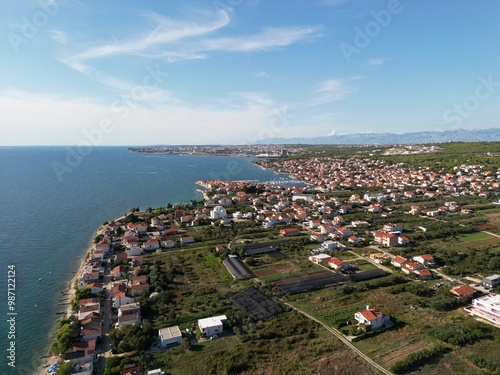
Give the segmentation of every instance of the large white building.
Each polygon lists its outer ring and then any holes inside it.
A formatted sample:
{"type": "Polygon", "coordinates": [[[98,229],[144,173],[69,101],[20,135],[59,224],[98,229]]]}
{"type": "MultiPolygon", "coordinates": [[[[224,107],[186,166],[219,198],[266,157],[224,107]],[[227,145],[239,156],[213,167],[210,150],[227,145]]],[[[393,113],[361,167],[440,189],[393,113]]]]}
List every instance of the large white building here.
{"type": "Polygon", "coordinates": [[[217,206],[215,206],[210,212],[210,218],[215,220],[218,219],[224,218],[227,216],[227,212],[224,207],[223,207],[219,205],[217,206]]]}
{"type": "Polygon", "coordinates": [[[208,338],[213,336],[223,334],[223,324],[228,318],[224,315],[221,316],[217,316],[198,320],[198,325],[200,329],[202,337],[208,338]]]}
{"type": "Polygon", "coordinates": [[[500,295],[494,294],[492,293],[472,300],[472,306],[469,311],[470,311],[472,315],[475,315],[487,320],[497,325],[500,325],[500,295]]]}
{"type": "Polygon", "coordinates": [[[159,330],[159,337],[161,346],[164,348],[168,346],[176,345],[180,345],[182,340],[182,335],[180,330],[178,326],[172,326],[174,327],[170,327],[164,328],[159,330]]]}

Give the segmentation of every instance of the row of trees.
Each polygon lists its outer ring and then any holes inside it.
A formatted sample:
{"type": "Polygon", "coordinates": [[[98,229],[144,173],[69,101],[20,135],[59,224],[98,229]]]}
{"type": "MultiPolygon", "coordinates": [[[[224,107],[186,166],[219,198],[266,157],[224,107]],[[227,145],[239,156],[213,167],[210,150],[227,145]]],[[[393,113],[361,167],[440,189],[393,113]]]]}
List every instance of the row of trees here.
{"type": "Polygon", "coordinates": [[[81,326],[79,320],[74,316],[69,317],[71,318],[60,320],[59,327],[55,333],[55,339],[52,343],[50,349],[51,353],[58,355],[62,354],[72,347],[74,343],[80,340],[80,336],[81,326]]]}

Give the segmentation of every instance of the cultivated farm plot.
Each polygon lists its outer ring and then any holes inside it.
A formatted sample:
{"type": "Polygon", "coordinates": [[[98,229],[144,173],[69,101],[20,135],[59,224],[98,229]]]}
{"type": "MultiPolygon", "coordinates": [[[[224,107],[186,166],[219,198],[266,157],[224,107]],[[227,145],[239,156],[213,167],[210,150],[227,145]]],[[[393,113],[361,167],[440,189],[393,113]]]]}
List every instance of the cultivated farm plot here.
{"type": "Polygon", "coordinates": [[[338,285],[349,282],[350,278],[347,276],[330,272],[327,271],[310,275],[299,276],[281,280],[275,283],[278,286],[287,294],[294,294],[306,292],[327,287],[329,286],[338,285]]]}
{"type": "Polygon", "coordinates": [[[229,300],[241,310],[244,314],[253,319],[258,320],[264,320],[283,311],[281,307],[275,302],[263,294],[258,290],[252,287],[230,295],[228,296],[229,300]]]}
{"type": "MultiPolygon", "coordinates": [[[[374,357],[374,359],[379,360],[383,363],[385,367],[389,367],[399,361],[405,359],[409,355],[415,352],[419,351],[423,349],[428,349],[434,345],[428,341],[411,339],[407,335],[405,340],[404,336],[393,349],[392,348],[386,352],[374,357]]],[[[402,332],[401,335],[405,335],[408,333],[402,332]]]]}
{"type": "Polygon", "coordinates": [[[290,262],[286,262],[276,263],[268,266],[253,268],[253,271],[256,276],[264,281],[267,278],[274,278],[278,276],[284,276],[296,272],[300,271],[300,269],[296,262],[290,262]]]}

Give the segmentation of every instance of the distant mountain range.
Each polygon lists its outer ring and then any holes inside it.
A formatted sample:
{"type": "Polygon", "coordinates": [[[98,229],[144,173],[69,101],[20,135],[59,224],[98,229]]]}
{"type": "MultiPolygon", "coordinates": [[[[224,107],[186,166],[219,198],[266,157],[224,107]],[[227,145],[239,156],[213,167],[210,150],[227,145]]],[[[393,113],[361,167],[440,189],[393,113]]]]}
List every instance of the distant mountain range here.
{"type": "Polygon", "coordinates": [[[334,135],[322,137],[304,138],[276,138],[268,139],[258,142],[260,144],[328,144],[351,145],[382,145],[405,144],[417,144],[432,143],[455,142],[492,141],[500,141],[500,128],[468,130],[462,129],[437,132],[428,131],[398,134],[394,133],[367,133],[338,135],[334,135]]]}

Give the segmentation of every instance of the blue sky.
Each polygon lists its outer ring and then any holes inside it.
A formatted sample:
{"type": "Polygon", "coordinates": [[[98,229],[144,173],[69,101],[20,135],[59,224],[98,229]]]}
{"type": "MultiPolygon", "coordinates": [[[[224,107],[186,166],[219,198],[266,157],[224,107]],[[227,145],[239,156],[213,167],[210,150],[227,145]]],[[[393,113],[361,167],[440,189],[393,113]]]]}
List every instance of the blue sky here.
{"type": "Polygon", "coordinates": [[[416,131],[490,128],[500,126],[500,2],[493,0],[308,0],[103,1],[47,0],[3,1],[0,19],[1,50],[0,69],[0,145],[76,145],[86,141],[96,145],[211,144],[247,144],[273,137],[307,137],[370,132],[411,132],[416,131]]]}

